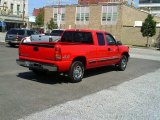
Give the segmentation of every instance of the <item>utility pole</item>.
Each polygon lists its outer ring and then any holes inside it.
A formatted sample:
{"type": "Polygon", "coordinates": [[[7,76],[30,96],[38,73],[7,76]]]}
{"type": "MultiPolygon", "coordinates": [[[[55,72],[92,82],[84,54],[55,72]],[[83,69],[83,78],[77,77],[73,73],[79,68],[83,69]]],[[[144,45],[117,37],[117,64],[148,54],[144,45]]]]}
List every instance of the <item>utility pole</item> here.
{"type": "Polygon", "coordinates": [[[25,0],[23,0],[23,11],[22,16],[23,24],[23,28],[25,25],[25,20],[24,22],[25,14],[25,0]]]}
{"type": "Polygon", "coordinates": [[[58,0],[58,16],[57,14],[58,22],[57,20],[58,25],[58,29],[60,29],[61,19],[61,7],[60,9],[61,2],[62,1],[58,0]]]}

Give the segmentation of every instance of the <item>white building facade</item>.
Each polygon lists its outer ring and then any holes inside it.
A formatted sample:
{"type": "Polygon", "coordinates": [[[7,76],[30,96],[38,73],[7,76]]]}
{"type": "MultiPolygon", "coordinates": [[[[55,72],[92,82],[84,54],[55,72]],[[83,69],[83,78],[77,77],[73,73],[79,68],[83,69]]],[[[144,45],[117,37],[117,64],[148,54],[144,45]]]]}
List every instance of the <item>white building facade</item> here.
{"type": "Polygon", "coordinates": [[[139,0],[139,2],[138,7],[142,10],[147,11],[151,14],[156,16],[160,16],[160,0],[139,0]]]}
{"type": "Polygon", "coordinates": [[[26,26],[28,21],[28,0],[0,0],[0,31],[5,31],[10,29],[11,28],[18,28],[26,26]]]}

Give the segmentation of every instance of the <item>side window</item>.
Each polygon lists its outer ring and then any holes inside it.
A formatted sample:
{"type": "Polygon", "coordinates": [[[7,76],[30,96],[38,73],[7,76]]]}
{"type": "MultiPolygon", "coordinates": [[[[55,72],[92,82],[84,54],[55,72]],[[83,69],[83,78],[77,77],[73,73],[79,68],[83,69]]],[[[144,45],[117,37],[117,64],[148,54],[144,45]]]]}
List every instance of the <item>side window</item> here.
{"type": "Polygon", "coordinates": [[[18,30],[18,35],[25,35],[25,30],[18,30]]]}
{"type": "Polygon", "coordinates": [[[27,35],[30,36],[35,33],[33,32],[35,31],[28,31],[27,29],[27,35]]]}
{"type": "Polygon", "coordinates": [[[106,40],[109,46],[110,45],[116,45],[116,42],[112,35],[108,34],[106,34],[106,40]]]}
{"type": "Polygon", "coordinates": [[[98,44],[101,46],[105,45],[105,42],[104,37],[102,33],[95,33],[97,34],[98,44]]]}
{"type": "Polygon", "coordinates": [[[61,42],[73,42],[73,36],[72,38],[73,32],[64,32],[64,33],[61,39],[61,42]]]}

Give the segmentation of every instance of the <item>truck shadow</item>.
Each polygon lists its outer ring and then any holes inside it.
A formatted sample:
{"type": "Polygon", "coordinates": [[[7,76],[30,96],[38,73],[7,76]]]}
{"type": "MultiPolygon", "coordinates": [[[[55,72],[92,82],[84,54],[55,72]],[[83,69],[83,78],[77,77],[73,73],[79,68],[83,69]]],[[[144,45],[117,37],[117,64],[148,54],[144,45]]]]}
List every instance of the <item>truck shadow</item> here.
{"type": "Polygon", "coordinates": [[[85,71],[84,79],[85,78],[95,76],[101,74],[108,73],[113,71],[117,71],[118,70],[114,67],[116,66],[109,66],[105,67],[102,67],[90,69],[85,71]]]}
{"type": "MultiPolygon", "coordinates": [[[[54,84],[71,83],[69,79],[66,75],[53,75],[52,73],[41,75],[37,76],[39,75],[36,75],[30,71],[26,72],[20,73],[16,76],[21,78],[23,78],[21,79],[28,80],[38,82],[45,84],[54,84]]],[[[92,77],[98,75],[111,72],[113,71],[117,71],[114,66],[109,66],[107,67],[103,67],[91,69],[85,71],[84,78],[92,77]]]]}
{"type": "Polygon", "coordinates": [[[51,74],[37,75],[36,76],[33,72],[32,74],[32,71],[30,71],[26,72],[20,73],[16,76],[21,78],[27,80],[29,80],[42,83],[45,84],[58,84],[65,83],[69,83],[69,79],[67,79],[67,77],[60,75],[56,75],[56,76],[51,74]]]}

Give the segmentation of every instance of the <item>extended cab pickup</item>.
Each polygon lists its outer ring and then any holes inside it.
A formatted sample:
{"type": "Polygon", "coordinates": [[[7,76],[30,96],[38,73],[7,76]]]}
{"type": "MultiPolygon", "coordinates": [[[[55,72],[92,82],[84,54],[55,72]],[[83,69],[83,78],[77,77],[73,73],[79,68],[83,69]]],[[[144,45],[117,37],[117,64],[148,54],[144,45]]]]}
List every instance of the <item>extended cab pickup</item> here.
{"type": "Polygon", "coordinates": [[[117,42],[111,34],[104,31],[92,30],[76,30],[70,29],[72,30],[65,30],[59,42],[37,42],[21,43],[19,46],[19,58],[16,62],[21,66],[23,66],[28,68],[34,72],[43,74],[43,71],[52,71],[60,73],[67,73],[69,78],[73,82],[77,82],[81,81],[84,75],[84,70],[103,66],[115,65],[119,70],[124,71],[127,65],[127,64],[129,57],[129,49],[128,47],[123,45],[118,41],[117,42]]]}

